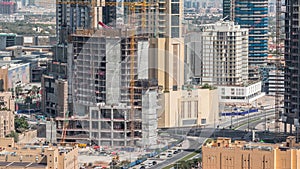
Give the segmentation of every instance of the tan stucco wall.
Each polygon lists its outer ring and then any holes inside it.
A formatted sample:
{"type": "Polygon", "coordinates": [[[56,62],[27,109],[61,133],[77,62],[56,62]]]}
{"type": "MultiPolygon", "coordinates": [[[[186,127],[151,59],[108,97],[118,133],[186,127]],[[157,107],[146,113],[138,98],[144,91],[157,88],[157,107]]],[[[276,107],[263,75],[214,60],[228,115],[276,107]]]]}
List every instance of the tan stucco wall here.
{"type": "Polygon", "coordinates": [[[223,138],[219,138],[215,142],[202,147],[203,156],[203,169],[219,169],[224,168],[239,169],[243,168],[264,169],[299,169],[300,159],[299,157],[300,153],[300,149],[296,148],[300,145],[290,146],[289,148],[285,142],[278,144],[254,143],[251,144],[244,141],[235,141],[234,143],[230,143],[230,138],[229,142],[223,138]],[[242,148],[245,146],[249,148],[248,149],[242,148]],[[282,150],[279,148],[281,147],[285,148],[282,150]],[[249,149],[251,147],[253,149],[249,149]]]}
{"type": "MultiPolygon", "coordinates": [[[[201,119],[206,118],[206,124],[210,123],[211,125],[216,120],[218,120],[219,111],[218,98],[218,94],[217,90],[201,89],[196,89],[189,91],[185,90],[173,91],[166,92],[163,94],[164,102],[164,106],[161,108],[164,110],[162,114],[158,115],[159,119],[158,120],[158,128],[177,127],[182,127],[182,120],[181,113],[187,112],[181,110],[181,105],[182,101],[198,101],[198,113],[196,118],[198,119],[196,125],[201,125],[201,119]]],[[[191,119],[193,119],[193,114],[191,119]]]]}
{"type": "Polygon", "coordinates": [[[8,68],[0,68],[0,79],[4,80],[3,81],[3,87],[4,91],[7,91],[8,89],[8,68]]]}
{"type": "Polygon", "coordinates": [[[176,85],[179,90],[184,83],[184,40],[181,38],[154,38],[150,39],[149,60],[149,75],[150,79],[158,79],[158,85],[162,86],[165,91],[173,90],[173,85],[176,85]],[[178,47],[175,50],[174,47],[178,47]]]}

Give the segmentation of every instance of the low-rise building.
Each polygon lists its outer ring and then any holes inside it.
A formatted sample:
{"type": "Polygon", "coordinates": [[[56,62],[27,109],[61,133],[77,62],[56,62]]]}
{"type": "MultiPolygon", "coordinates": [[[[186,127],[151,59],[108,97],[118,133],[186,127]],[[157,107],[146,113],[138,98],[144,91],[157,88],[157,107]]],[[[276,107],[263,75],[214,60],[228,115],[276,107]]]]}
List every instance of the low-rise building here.
{"type": "Polygon", "coordinates": [[[0,138],[2,138],[9,134],[13,131],[15,130],[14,125],[14,115],[15,107],[14,100],[13,100],[11,92],[3,92],[1,93],[0,94],[0,138]]]}
{"type": "Polygon", "coordinates": [[[56,79],[52,76],[43,75],[41,84],[42,88],[42,103],[41,105],[42,111],[54,117],[59,116],[63,117],[64,113],[66,113],[68,108],[68,87],[67,80],[63,79],[56,79]]]}
{"type": "Polygon", "coordinates": [[[264,96],[266,94],[263,92],[261,92],[262,87],[262,83],[260,80],[259,82],[237,86],[218,86],[219,97],[219,101],[222,103],[251,103],[264,96]]]}
{"type": "Polygon", "coordinates": [[[211,124],[219,119],[219,109],[218,92],[216,88],[206,89],[199,86],[184,86],[183,89],[184,90],[172,91],[164,93],[160,99],[162,103],[158,115],[158,128],[173,127],[186,127],[190,126],[211,124]]]}
{"type": "Polygon", "coordinates": [[[27,145],[15,144],[13,138],[0,138],[0,169],[29,169],[27,168],[34,169],[78,169],[78,146],[56,146],[48,145],[50,146],[36,145],[27,145]]]}
{"type": "Polygon", "coordinates": [[[238,169],[244,169],[248,168],[257,169],[284,169],[282,168],[296,169],[300,168],[300,161],[299,154],[300,152],[299,143],[296,143],[295,136],[287,137],[286,142],[278,144],[272,144],[251,142],[241,141],[237,141],[231,142],[231,138],[219,138],[208,144],[202,147],[202,154],[203,169],[219,169],[223,168],[238,169]]]}
{"type": "Polygon", "coordinates": [[[26,84],[30,82],[30,63],[14,64],[10,62],[12,61],[7,61],[7,63],[3,62],[1,63],[0,68],[0,90],[2,91],[6,91],[15,90],[15,88],[19,85],[26,84]]]}
{"type": "Polygon", "coordinates": [[[8,33],[0,33],[0,50],[4,50],[7,47],[15,45],[16,39],[16,34],[8,33]]]}

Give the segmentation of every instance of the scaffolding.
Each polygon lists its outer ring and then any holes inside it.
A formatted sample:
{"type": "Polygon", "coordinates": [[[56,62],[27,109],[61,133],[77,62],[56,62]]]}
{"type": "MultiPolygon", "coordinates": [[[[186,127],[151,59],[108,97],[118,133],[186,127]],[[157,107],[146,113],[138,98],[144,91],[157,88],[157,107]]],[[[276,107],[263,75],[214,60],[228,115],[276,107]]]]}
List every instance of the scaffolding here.
{"type": "MultiPolygon", "coordinates": [[[[73,114],[67,117],[57,117],[56,119],[60,124],[57,131],[63,135],[60,137],[67,141],[76,142],[76,137],[72,136],[80,134],[87,140],[94,140],[97,144],[115,146],[131,146],[137,144],[142,138],[142,95],[149,87],[149,82],[144,80],[139,80],[137,75],[138,73],[138,55],[137,57],[138,42],[146,39],[141,36],[136,36],[133,41],[131,29],[104,29],[95,32],[91,35],[86,34],[85,31],[77,30],[72,36],[72,53],[69,59],[69,66],[73,68],[69,75],[72,79],[72,96],[75,110],[73,114]],[[116,75],[120,77],[119,85],[113,89],[120,92],[110,92],[108,87],[111,83],[109,79],[116,75]],[[76,105],[83,105],[90,108],[88,116],[81,116],[87,114],[75,114],[81,110],[76,109],[76,105]],[[109,102],[113,103],[111,95],[118,97],[115,102],[121,103],[121,105],[115,104],[108,104],[109,102]],[[108,72],[112,69],[118,69],[117,63],[119,66],[119,72],[108,72]],[[107,103],[102,106],[96,107],[100,103],[107,103]],[[115,56],[111,55],[112,50],[115,56]]],[[[114,83],[118,83],[116,80],[114,83]]]]}
{"type": "MultiPolygon", "coordinates": [[[[142,112],[141,104],[142,87],[137,87],[137,64],[138,60],[137,55],[137,41],[143,40],[149,36],[145,31],[146,21],[146,12],[158,6],[154,3],[140,2],[104,2],[96,0],[57,0],[58,12],[62,19],[58,21],[62,26],[62,31],[66,31],[62,38],[68,36],[68,42],[72,44],[69,48],[68,65],[68,77],[69,87],[72,91],[72,101],[74,109],[71,115],[73,119],[66,116],[56,118],[60,124],[58,129],[62,134],[62,140],[74,139],[74,137],[67,137],[76,134],[83,134],[88,140],[106,138],[92,132],[93,126],[99,130],[108,127],[101,123],[103,122],[110,126],[112,134],[120,129],[126,130],[125,135],[130,136],[129,142],[133,145],[141,139],[141,121],[142,112]],[[125,105],[121,110],[125,109],[129,110],[125,117],[112,122],[113,118],[107,121],[102,116],[102,108],[93,109],[97,104],[109,102],[109,96],[107,76],[114,75],[107,71],[110,57],[107,50],[119,51],[119,60],[111,60],[116,64],[120,63],[120,86],[113,89],[119,95],[117,101],[125,105]],[[96,12],[100,12],[95,8],[102,7],[116,6],[121,5],[128,7],[130,11],[130,26],[120,29],[103,29],[97,30],[98,24],[98,17],[96,12]],[[95,117],[99,121],[98,125],[90,118],[98,111],[101,115],[95,117]],[[141,23],[141,29],[143,32],[136,35],[137,23],[141,23]],[[136,13],[142,14],[138,22],[136,22],[136,13]],[[80,117],[87,114],[89,112],[89,120],[80,117]],[[69,17],[64,18],[64,14],[69,17]],[[69,24],[72,31],[68,28],[69,24]]],[[[117,106],[111,105],[111,110],[120,108],[117,106]]],[[[128,145],[126,139],[123,145],[128,145]]]]}

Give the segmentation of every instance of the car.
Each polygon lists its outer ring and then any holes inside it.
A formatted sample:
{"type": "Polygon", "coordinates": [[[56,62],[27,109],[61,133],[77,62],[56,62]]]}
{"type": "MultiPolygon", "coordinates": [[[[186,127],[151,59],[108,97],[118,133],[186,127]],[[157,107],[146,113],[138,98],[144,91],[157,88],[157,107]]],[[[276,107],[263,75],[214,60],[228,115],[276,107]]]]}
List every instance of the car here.
{"type": "Polygon", "coordinates": [[[156,160],[155,162],[154,160],[152,163],[153,166],[157,164],[156,160]]]}
{"type": "Polygon", "coordinates": [[[147,163],[147,167],[152,167],[153,166],[152,162],[148,162],[150,163],[147,163]]]}
{"type": "Polygon", "coordinates": [[[172,154],[168,154],[167,157],[172,157],[172,154]]]}
{"type": "Polygon", "coordinates": [[[173,154],[177,154],[179,152],[175,150],[173,153],[173,154]]]}
{"type": "Polygon", "coordinates": [[[145,166],[141,166],[140,169],[146,169],[146,167],[145,166]]]}

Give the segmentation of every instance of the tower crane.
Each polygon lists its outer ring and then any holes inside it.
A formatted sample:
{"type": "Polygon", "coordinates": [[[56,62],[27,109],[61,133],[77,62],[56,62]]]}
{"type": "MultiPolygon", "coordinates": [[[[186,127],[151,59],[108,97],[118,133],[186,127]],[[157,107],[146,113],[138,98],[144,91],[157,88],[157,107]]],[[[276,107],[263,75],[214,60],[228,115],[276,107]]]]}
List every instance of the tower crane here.
{"type": "MultiPolygon", "coordinates": [[[[157,3],[148,3],[144,0],[141,2],[99,2],[99,5],[97,0],[83,1],[74,0],[68,1],[56,0],[56,4],[75,5],[79,5],[86,6],[91,8],[90,14],[91,20],[91,24],[90,29],[94,30],[95,26],[95,11],[96,5],[99,6],[128,6],[130,11],[131,11],[131,15],[129,17],[130,22],[133,27],[130,31],[130,81],[129,85],[130,93],[130,131],[131,143],[133,146],[134,142],[134,131],[135,127],[134,118],[135,114],[134,99],[134,90],[135,86],[134,73],[135,51],[135,43],[136,31],[134,26],[135,24],[135,19],[136,7],[141,7],[142,18],[141,21],[142,31],[144,31],[146,23],[146,7],[158,7],[157,3]]],[[[69,121],[65,120],[63,125],[62,142],[65,140],[67,127],[68,127],[68,122],[69,121]]],[[[105,28],[109,28],[109,27],[102,23],[103,22],[98,22],[98,24],[105,28]]],[[[67,119],[67,114],[65,113],[63,118],[67,119]]]]}

